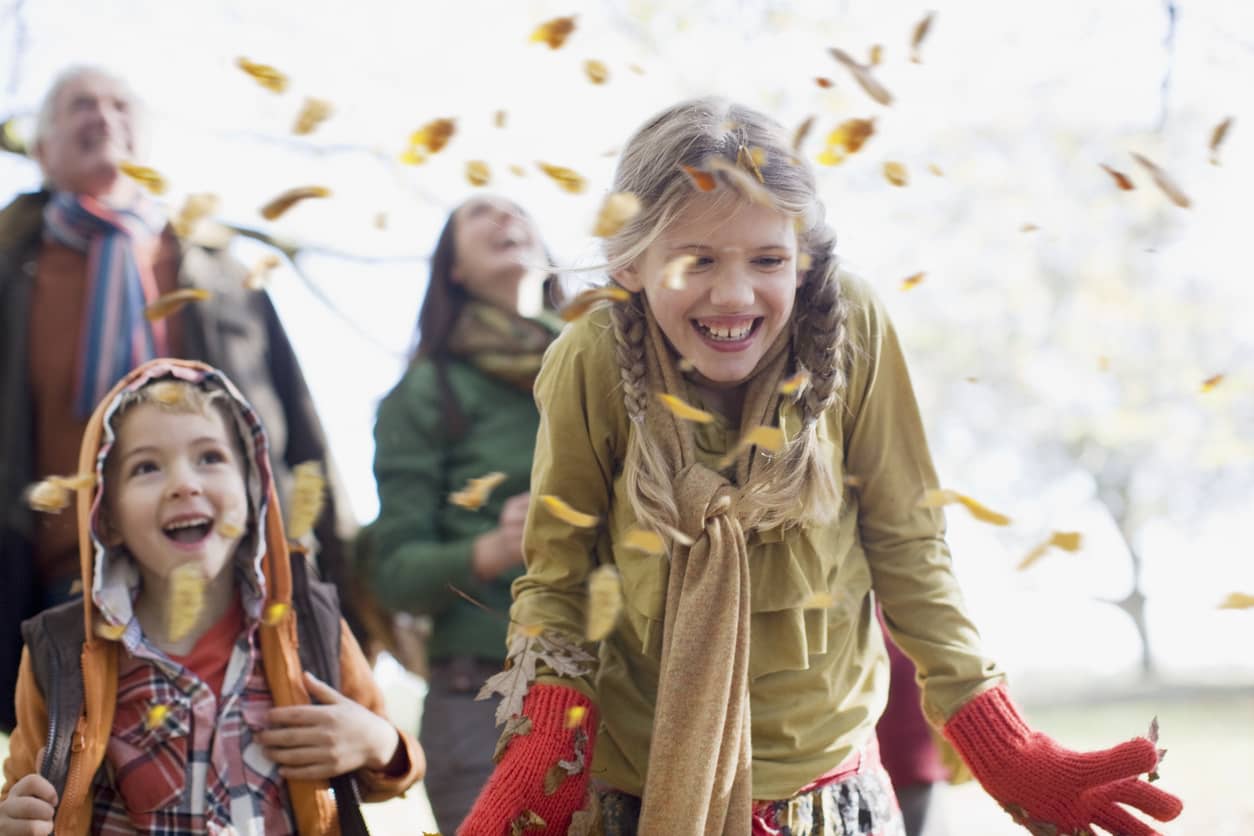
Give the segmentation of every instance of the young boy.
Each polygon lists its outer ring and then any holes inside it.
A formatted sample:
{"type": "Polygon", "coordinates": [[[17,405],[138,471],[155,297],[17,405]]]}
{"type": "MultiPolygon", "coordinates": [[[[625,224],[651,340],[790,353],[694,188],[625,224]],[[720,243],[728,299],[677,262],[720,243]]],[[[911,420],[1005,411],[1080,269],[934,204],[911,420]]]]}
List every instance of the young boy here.
{"type": "Polygon", "coordinates": [[[96,409],[83,441],[79,472],[95,475],[95,490],[80,488],[78,507],[84,597],[28,621],[17,695],[18,716],[0,795],[0,836],[15,834],[332,834],[346,829],[354,788],[328,793],[329,779],[351,773],[366,801],[398,795],[422,776],[426,762],[416,741],[383,719],[383,701],[360,649],[335,611],[334,598],[304,577],[302,556],[291,561],[270,477],[264,434],[251,409],[220,373],[202,364],[157,359],[130,373],[96,409]],[[338,681],[339,690],[311,675],[308,659],[338,681]]]}

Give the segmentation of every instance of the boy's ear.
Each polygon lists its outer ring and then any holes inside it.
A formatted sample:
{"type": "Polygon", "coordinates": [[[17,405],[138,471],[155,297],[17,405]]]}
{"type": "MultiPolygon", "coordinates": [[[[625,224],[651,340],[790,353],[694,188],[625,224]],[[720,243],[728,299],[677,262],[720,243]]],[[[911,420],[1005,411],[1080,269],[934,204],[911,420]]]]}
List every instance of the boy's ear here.
{"type": "Polygon", "coordinates": [[[640,292],[643,288],[643,283],[639,271],[634,264],[609,273],[610,275],[620,286],[629,291],[635,293],[640,292]]]}

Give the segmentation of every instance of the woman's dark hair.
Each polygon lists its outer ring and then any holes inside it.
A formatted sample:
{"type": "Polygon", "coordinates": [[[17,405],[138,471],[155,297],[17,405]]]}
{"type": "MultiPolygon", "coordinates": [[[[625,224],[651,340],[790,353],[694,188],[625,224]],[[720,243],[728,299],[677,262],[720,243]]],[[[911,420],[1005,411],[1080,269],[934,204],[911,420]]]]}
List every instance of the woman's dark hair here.
{"type": "MultiPolygon", "coordinates": [[[[453,270],[457,260],[456,243],[456,218],[458,209],[454,209],[448,216],[440,234],[430,262],[430,273],[427,287],[416,325],[409,367],[422,360],[429,360],[434,368],[440,392],[442,423],[451,440],[459,439],[466,432],[465,417],[449,380],[447,367],[450,357],[447,344],[454,327],[469,296],[464,287],[453,279],[453,270]]],[[[545,309],[553,310],[560,304],[562,294],[557,275],[551,274],[545,279],[543,296],[545,309]]],[[[544,252],[547,263],[552,264],[553,260],[546,246],[544,252]]]]}

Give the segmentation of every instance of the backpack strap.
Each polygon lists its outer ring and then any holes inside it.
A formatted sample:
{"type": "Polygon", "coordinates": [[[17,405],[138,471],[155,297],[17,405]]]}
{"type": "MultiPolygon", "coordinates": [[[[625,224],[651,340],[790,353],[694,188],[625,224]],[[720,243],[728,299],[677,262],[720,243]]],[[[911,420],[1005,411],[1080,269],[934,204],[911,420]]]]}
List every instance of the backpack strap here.
{"type": "MultiPolygon", "coordinates": [[[[293,590],[292,594],[296,617],[300,659],[303,667],[336,690],[340,690],[340,651],[341,617],[337,590],[333,585],[311,578],[306,555],[293,551],[290,556],[293,590]]],[[[354,774],[346,773],[332,778],[330,782],[337,806],[341,836],[370,836],[360,809],[361,797],[354,774]]]]}
{"type": "Polygon", "coordinates": [[[48,727],[43,757],[39,765],[39,773],[53,785],[59,797],[63,794],[68,774],[73,734],[83,710],[84,698],[81,663],[81,652],[85,639],[82,600],[74,600],[57,606],[23,622],[21,628],[23,639],[28,649],[35,679],[47,707],[48,727]]]}

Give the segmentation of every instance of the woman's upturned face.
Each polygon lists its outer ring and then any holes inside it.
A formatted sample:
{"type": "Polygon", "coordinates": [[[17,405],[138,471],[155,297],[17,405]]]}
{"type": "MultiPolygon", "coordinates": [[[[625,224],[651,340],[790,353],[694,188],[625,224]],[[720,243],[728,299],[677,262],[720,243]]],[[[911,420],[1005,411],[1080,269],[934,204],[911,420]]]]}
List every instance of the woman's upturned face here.
{"type": "Polygon", "coordinates": [[[544,262],[543,248],[534,226],[522,210],[510,201],[498,197],[485,196],[472,198],[456,210],[454,217],[454,239],[456,256],[451,277],[476,298],[511,308],[517,305],[519,284],[529,271],[544,262]]]}
{"type": "Polygon", "coordinates": [[[730,209],[715,196],[697,195],[687,204],[674,223],[649,246],[636,265],[615,276],[628,290],[644,291],[657,322],[675,350],[709,381],[732,385],[746,380],[782,330],[788,326],[801,277],[797,263],[797,240],[792,217],[769,207],[745,202],[734,203],[730,209]],[[686,254],[693,257],[678,288],[667,277],[667,265],[686,254]]]}

